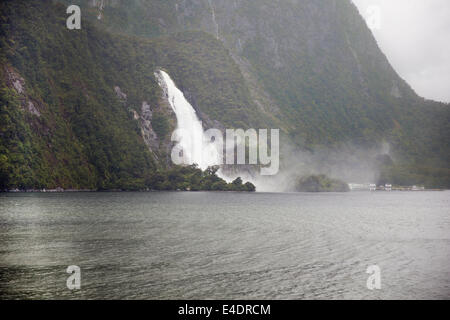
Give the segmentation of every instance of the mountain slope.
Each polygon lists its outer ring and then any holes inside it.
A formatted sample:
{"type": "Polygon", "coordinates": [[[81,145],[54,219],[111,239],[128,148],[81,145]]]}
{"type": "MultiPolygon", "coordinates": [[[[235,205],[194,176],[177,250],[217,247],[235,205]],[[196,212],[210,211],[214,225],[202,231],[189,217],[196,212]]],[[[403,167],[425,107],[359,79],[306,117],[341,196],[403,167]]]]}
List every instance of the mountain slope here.
{"type": "Polygon", "coordinates": [[[425,183],[429,186],[450,186],[449,106],[421,99],[394,71],[355,8],[349,1],[323,0],[147,0],[89,0],[69,1],[82,7],[82,30],[66,30],[65,25],[67,1],[18,1],[1,2],[1,91],[0,188],[9,187],[119,188],[125,186],[143,187],[153,173],[166,167],[174,119],[153,76],[158,67],[166,69],[197,111],[206,127],[281,128],[282,143],[313,151],[317,148],[338,149],[347,144],[362,148],[374,148],[388,141],[395,164],[384,167],[383,178],[399,183],[425,183]]]}
{"type": "Polygon", "coordinates": [[[47,1],[7,1],[1,3],[1,61],[0,158],[1,188],[87,188],[92,189],[143,188],[145,180],[158,169],[164,168],[168,164],[167,155],[170,145],[170,133],[175,127],[173,114],[164,99],[154,76],[156,68],[164,68],[178,77],[183,77],[191,90],[195,92],[199,103],[220,114],[224,108],[233,111],[221,117],[226,124],[226,116],[240,117],[255,125],[260,118],[250,106],[248,91],[237,67],[222,46],[213,38],[204,33],[189,32],[151,41],[122,36],[112,36],[84,22],[82,30],[68,30],[65,26],[65,6],[47,1]]]}
{"type": "MultiPolygon", "coordinates": [[[[244,76],[254,103],[258,106],[261,113],[267,115],[272,126],[281,128],[286,138],[302,149],[314,150],[318,146],[339,148],[345,143],[368,149],[387,141],[391,147],[391,156],[399,165],[427,175],[433,167],[445,168],[441,184],[449,180],[450,147],[449,106],[420,98],[395,71],[379,48],[373,36],[355,7],[349,0],[259,0],[233,1],[225,0],[111,1],[105,0],[100,10],[98,1],[77,1],[98,26],[114,32],[133,34],[149,38],[170,34],[183,30],[202,30],[216,37],[229,51],[244,76]]],[[[211,110],[200,103],[197,107],[208,115],[211,110]]],[[[442,170],[438,170],[437,176],[442,175],[442,170]]]]}

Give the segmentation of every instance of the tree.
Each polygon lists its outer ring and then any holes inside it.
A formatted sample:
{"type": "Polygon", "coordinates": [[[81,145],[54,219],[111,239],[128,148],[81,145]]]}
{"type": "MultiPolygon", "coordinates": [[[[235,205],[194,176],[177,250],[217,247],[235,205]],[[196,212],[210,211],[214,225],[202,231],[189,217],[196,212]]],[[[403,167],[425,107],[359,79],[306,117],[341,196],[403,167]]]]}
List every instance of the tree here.
{"type": "Polygon", "coordinates": [[[235,179],[232,183],[234,186],[240,186],[244,183],[243,182],[241,177],[239,177],[235,179]]]}
{"type": "Polygon", "coordinates": [[[247,191],[251,192],[255,192],[256,190],[255,184],[254,186],[251,182],[248,182],[246,183],[245,184],[246,189],[247,187],[247,191]]]}

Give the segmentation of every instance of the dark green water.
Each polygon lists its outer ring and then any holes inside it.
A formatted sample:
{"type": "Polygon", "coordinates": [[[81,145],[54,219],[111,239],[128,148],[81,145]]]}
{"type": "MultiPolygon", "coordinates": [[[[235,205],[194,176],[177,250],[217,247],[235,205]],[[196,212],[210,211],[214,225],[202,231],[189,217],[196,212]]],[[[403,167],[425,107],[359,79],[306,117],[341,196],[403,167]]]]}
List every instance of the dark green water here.
{"type": "Polygon", "coordinates": [[[339,194],[148,193],[0,194],[0,298],[53,299],[60,298],[119,299],[339,299],[450,298],[450,192],[364,192],[339,194]],[[366,270],[371,264],[381,267],[382,290],[368,291],[366,270]],[[81,267],[81,290],[71,291],[66,288],[67,268],[70,264],[81,267]]]}

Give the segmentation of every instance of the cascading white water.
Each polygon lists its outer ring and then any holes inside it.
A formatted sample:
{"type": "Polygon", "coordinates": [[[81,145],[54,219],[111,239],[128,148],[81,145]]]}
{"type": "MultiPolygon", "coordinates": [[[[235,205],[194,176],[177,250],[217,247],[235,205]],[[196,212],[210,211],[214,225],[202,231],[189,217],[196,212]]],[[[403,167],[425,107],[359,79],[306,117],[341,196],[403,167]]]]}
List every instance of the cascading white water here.
{"type": "Polygon", "coordinates": [[[201,123],[194,109],[186,99],[182,91],[179,90],[169,75],[165,72],[161,70],[155,74],[161,87],[166,90],[169,102],[176,115],[177,121],[178,143],[182,150],[184,159],[186,164],[197,164],[200,169],[204,170],[211,166],[220,165],[220,151],[216,147],[208,138],[205,134],[201,123]]]}

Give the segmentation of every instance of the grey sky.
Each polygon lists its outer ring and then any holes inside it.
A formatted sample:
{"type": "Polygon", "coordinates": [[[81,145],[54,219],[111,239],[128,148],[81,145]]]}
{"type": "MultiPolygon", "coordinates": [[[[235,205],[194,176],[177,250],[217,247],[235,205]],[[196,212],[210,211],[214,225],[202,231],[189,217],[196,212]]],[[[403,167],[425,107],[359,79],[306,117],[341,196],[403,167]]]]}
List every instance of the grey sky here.
{"type": "Polygon", "coordinates": [[[353,0],[360,12],[373,27],[372,29],[380,47],[387,56],[393,66],[403,79],[405,79],[420,96],[439,101],[450,102],[450,0],[353,0]],[[379,24],[376,23],[376,9],[369,8],[379,8],[379,24]]]}

